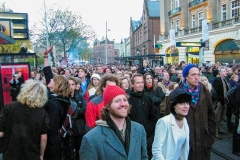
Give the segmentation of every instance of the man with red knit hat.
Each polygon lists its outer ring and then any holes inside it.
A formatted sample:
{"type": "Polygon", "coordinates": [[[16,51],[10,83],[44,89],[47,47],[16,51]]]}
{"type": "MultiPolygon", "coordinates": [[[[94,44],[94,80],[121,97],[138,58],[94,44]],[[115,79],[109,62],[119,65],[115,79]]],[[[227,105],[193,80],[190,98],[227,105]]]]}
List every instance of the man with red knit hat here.
{"type": "Polygon", "coordinates": [[[123,160],[147,160],[148,158],[146,146],[146,133],[143,126],[135,122],[131,121],[128,115],[130,110],[130,106],[128,102],[128,98],[124,90],[117,86],[107,85],[106,89],[104,90],[103,95],[104,107],[101,112],[101,118],[103,119],[96,122],[97,126],[86,134],[83,138],[80,150],[80,160],[110,159],[114,159],[123,160]]]}

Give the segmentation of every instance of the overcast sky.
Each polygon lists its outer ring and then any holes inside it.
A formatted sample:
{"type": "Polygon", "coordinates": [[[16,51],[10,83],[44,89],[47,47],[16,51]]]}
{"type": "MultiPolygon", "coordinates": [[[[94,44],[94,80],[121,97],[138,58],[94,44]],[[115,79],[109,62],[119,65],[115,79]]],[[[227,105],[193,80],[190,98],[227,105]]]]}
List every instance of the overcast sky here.
{"type": "MultiPolygon", "coordinates": [[[[108,32],[108,36],[110,40],[115,39],[115,42],[120,42],[121,38],[126,38],[129,36],[130,22],[130,16],[135,20],[139,20],[141,17],[143,9],[143,0],[46,0],[46,5],[52,6],[53,3],[58,3],[58,5],[64,6],[69,8],[74,11],[79,11],[81,14],[85,23],[91,26],[96,32],[99,39],[106,35],[106,20],[108,23],[108,27],[111,31],[108,32]]],[[[40,11],[39,8],[43,8],[44,0],[0,0],[6,2],[6,6],[7,6],[15,12],[28,13],[29,17],[29,27],[37,20],[36,15],[37,17],[40,11]]]]}

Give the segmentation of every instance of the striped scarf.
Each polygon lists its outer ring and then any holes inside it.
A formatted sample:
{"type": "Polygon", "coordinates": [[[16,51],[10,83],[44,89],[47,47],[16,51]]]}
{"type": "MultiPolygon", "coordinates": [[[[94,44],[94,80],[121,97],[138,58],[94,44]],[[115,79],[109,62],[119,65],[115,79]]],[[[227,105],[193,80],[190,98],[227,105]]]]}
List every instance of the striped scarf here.
{"type": "Polygon", "coordinates": [[[185,90],[189,92],[191,94],[192,98],[192,102],[194,105],[195,108],[200,98],[200,83],[197,85],[199,86],[197,86],[193,89],[190,88],[186,82],[186,81],[185,79],[182,83],[185,90]]]}

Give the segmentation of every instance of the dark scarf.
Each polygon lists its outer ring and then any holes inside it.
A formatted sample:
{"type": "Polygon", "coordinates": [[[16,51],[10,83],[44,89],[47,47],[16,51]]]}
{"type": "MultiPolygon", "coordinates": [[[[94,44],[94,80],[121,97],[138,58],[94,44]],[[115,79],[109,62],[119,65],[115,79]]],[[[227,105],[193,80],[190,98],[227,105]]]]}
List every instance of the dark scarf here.
{"type": "Polygon", "coordinates": [[[192,102],[194,105],[195,108],[200,98],[200,83],[197,85],[199,86],[197,86],[193,89],[190,88],[186,82],[186,80],[182,81],[182,82],[184,89],[185,90],[189,92],[191,94],[192,98],[192,102]]]}
{"type": "Polygon", "coordinates": [[[108,125],[115,133],[123,145],[127,154],[128,155],[130,143],[130,138],[131,126],[131,122],[129,117],[124,118],[126,119],[126,123],[125,138],[125,142],[123,139],[121,135],[121,132],[111,118],[109,117],[106,121],[108,125]]]}

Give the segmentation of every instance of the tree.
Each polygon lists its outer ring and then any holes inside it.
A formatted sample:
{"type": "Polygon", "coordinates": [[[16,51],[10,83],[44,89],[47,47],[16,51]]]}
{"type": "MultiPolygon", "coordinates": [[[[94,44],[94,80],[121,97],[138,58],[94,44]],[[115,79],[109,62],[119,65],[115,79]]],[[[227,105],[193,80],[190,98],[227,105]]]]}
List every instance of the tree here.
{"type": "Polygon", "coordinates": [[[19,53],[21,47],[23,43],[26,43],[29,50],[31,49],[32,43],[30,40],[17,40],[16,39],[15,44],[10,44],[0,45],[0,53],[19,53]]]}
{"type": "MultiPolygon", "coordinates": [[[[55,10],[52,8],[56,8],[56,6],[52,7],[50,7],[51,9],[47,9],[47,18],[48,37],[50,45],[55,43],[56,52],[59,53],[63,52],[65,58],[73,56],[70,54],[79,54],[81,53],[74,51],[80,48],[77,46],[87,40],[85,39],[91,40],[95,39],[95,33],[92,28],[84,23],[83,24],[82,18],[80,13],[76,13],[72,11],[69,11],[69,9],[64,9],[58,8],[55,10]],[[68,56],[65,54],[68,53],[68,56]]],[[[37,25],[37,23],[31,32],[31,33],[35,39],[37,44],[40,46],[46,46],[46,34],[45,32],[46,28],[44,20],[39,21],[43,25],[37,25]],[[36,29],[36,28],[40,26],[40,28],[36,29]]],[[[85,45],[86,48],[90,45],[85,45]]],[[[72,55],[75,56],[77,55],[72,55]]]]}

